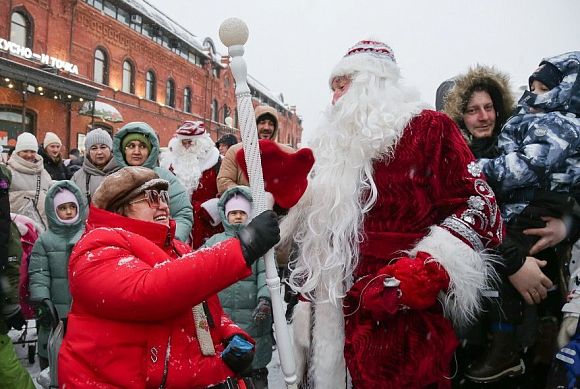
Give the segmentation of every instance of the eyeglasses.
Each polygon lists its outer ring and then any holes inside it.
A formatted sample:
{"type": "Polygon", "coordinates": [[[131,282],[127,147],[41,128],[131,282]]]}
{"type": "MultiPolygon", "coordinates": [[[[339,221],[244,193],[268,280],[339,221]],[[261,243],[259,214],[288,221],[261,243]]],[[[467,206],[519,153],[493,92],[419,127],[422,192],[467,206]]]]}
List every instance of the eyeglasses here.
{"type": "Polygon", "coordinates": [[[126,150],[133,150],[137,148],[138,149],[141,151],[147,149],[147,147],[144,143],[140,142],[132,142],[128,144],[125,147],[126,150]]]}
{"type": "Polygon", "coordinates": [[[163,190],[159,191],[155,190],[144,190],[145,197],[129,202],[129,204],[132,204],[144,201],[148,201],[147,202],[150,208],[158,208],[161,202],[167,205],[169,202],[169,196],[167,191],[163,190]]]}

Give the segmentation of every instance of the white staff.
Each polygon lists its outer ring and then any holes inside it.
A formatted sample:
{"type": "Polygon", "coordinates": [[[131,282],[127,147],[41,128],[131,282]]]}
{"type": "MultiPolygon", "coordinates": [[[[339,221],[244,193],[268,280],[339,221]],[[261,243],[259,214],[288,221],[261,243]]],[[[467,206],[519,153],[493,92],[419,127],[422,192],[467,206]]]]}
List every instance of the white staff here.
{"type": "MultiPolygon", "coordinates": [[[[228,47],[229,54],[232,58],[230,66],[236,82],[236,95],[241,134],[247,169],[254,206],[252,216],[256,216],[267,209],[257,132],[257,128],[250,90],[247,84],[247,70],[245,61],[242,57],[244,53],[244,45],[247,41],[249,33],[247,26],[241,19],[231,18],[222,22],[218,33],[223,44],[228,47]]],[[[280,280],[277,273],[273,250],[269,250],[265,256],[266,274],[266,280],[271,296],[276,338],[281,366],[288,387],[295,387],[297,379],[295,371],[295,364],[293,356],[290,337],[285,318],[280,290],[280,280]]]]}

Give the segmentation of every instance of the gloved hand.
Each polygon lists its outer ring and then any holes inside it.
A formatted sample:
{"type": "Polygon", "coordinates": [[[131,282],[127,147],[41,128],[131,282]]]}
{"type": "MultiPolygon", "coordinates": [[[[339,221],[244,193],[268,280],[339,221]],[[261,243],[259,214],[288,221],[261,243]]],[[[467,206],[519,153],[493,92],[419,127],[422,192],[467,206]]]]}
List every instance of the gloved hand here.
{"type": "Polygon", "coordinates": [[[399,309],[405,307],[417,310],[427,309],[434,305],[440,292],[447,289],[449,282],[449,278],[445,270],[436,262],[432,261],[430,255],[424,252],[418,252],[415,258],[403,257],[397,260],[394,264],[386,266],[380,270],[378,275],[374,277],[369,281],[362,280],[360,285],[355,284],[349,293],[355,293],[357,288],[361,290],[362,298],[362,307],[370,312],[375,320],[385,320],[399,309]]]}
{"type": "Polygon", "coordinates": [[[267,210],[257,216],[244,228],[237,233],[237,236],[240,241],[244,258],[249,267],[258,259],[280,241],[280,231],[278,223],[277,216],[273,211],[267,210]]]}
{"type": "Polygon", "coordinates": [[[271,302],[269,298],[263,297],[259,297],[258,304],[253,312],[252,316],[255,323],[256,322],[266,320],[271,317],[272,311],[271,302]]]}
{"type": "Polygon", "coordinates": [[[446,272],[439,263],[433,261],[430,255],[424,252],[418,252],[415,259],[405,257],[398,260],[394,265],[390,265],[391,269],[387,272],[401,282],[399,288],[401,292],[400,303],[412,309],[426,309],[434,305],[440,292],[447,289],[449,284],[449,277],[446,272]]]}
{"type": "Polygon", "coordinates": [[[565,313],[561,324],[559,332],[557,337],[558,345],[561,348],[565,346],[569,343],[571,338],[576,334],[576,331],[578,324],[580,314],[569,313],[565,313]]]}
{"type": "Polygon", "coordinates": [[[239,335],[234,335],[229,341],[227,346],[221,354],[222,359],[228,366],[231,370],[238,374],[242,373],[251,367],[255,351],[254,345],[239,335]]]}
{"type": "Polygon", "coordinates": [[[3,315],[8,328],[13,328],[17,330],[21,330],[26,323],[26,321],[24,317],[21,309],[19,305],[15,304],[11,304],[4,307],[3,311],[3,315]]]}

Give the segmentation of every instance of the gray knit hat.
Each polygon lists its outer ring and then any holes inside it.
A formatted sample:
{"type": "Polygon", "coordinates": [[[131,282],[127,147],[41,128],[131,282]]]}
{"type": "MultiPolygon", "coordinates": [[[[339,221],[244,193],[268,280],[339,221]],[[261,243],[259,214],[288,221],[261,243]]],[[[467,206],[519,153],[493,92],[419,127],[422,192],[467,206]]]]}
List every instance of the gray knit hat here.
{"type": "Polygon", "coordinates": [[[86,135],[85,140],[85,151],[88,152],[93,145],[100,144],[105,144],[108,148],[112,150],[112,139],[108,132],[101,128],[97,128],[92,130],[86,135]]]}

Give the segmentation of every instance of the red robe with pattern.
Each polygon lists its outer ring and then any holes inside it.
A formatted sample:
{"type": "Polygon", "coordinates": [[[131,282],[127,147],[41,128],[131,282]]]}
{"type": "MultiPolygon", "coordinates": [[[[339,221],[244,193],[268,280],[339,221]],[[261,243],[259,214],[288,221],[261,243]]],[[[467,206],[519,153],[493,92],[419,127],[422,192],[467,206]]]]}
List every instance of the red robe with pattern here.
{"type": "Polygon", "coordinates": [[[207,388],[235,375],[220,357],[225,341],[236,334],[252,339],[225,315],[215,293],[252,273],[242,255],[240,243],[237,239],[230,239],[210,248],[193,252],[186,244],[173,239],[174,222],[171,229],[160,224],[132,219],[91,207],[85,234],[75,247],[70,259],[68,274],[73,301],[68,318],[68,327],[59,354],[59,385],[63,388],[121,388],[130,389],[159,388],[166,375],[165,388],[207,388]],[[216,352],[213,356],[202,355],[197,336],[192,308],[203,301],[207,303],[209,328],[216,352]]]}
{"type": "MultiPolygon", "coordinates": [[[[474,158],[455,124],[445,115],[431,111],[424,111],[408,124],[395,148],[394,157],[374,162],[374,179],[378,192],[378,199],[371,211],[365,216],[363,241],[360,246],[360,259],[355,272],[355,283],[345,298],[345,359],[356,388],[420,388],[430,385],[441,388],[450,387],[450,364],[457,342],[450,320],[444,317],[440,304],[435,304],[426,309],[399,309],[393,312],[385,300],[369,298],[373,294],[384,290],[381,274],[393,275],[391,265],[408,252],[410,257],[431,258],[445,269],[447,297],[443,299],[448,316],[461,315],[464,306],[455,300],[468,300],[479,295],[480,290],[465,290],[481,286],[469,285],[469,274],[477,268],[483,266],[482,251],[497,245],[502,240],[503,226],[496,204],[494,195],[477,166],[473,164],[474,158]],[[462,292],[472,293],[471,297],[463,298],[462,292]]],[[[433,273],[426,272],[413,276],[423,292],[433,281],[433,273]]],[[[404,293],[414,294],[412,289],[404,293]]],[[[417,298],[423,296],[401,296],[417,298]]]]}

